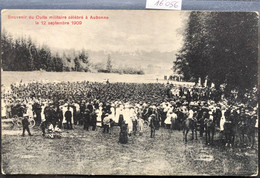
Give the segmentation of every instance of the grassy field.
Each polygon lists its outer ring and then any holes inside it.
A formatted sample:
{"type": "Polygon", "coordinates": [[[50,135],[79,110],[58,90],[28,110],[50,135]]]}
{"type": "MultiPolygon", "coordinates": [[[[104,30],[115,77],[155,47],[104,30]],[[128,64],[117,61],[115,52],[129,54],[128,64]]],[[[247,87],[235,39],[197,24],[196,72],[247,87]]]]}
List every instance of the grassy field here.
{"type": "Polygon", "coordinates": [[[32,129],[33,137],[28,136],[22,137],[21,132],[17,127],[12,130],[5,130],[2,137],[2,164],[4,173],[9,174],[69,174],[100,175],[106,174],[119,175],[218,175],[251,175],[257,173],[258,157],[258,150],[257,146],[253,149],[248,149],[228,148],[216,146],[206,146],[203,137],[198,140],[190,141],[190,135],[187,145],[182,141],[182,131],[173,131],[172,133],[167,129],[161,128],[156,133],[156,138],[149,138],[149,129],[142,136],[138,135],[129,137],[129,141],[126,145],[118,143],[119,133],[119,128],[114,128],[114,134],[103,134],[100,128],[96,131],[85,131],[79,126],[75,126],[74,130],[63,131],[61,139],[50,139],[42,137],[39,128],[32,129]]]}
{"type": "MultiPolygon", "coordinates": [[[[69,82],[85,81],[83,80],[94,82],[105,82],[108,78],[111,83],[115,82],[138,83],[165,83],[168,81],[163,79],[164,75],[152,74],[138,75],[126,74],[120,75],[122,74],[108,73],[97,73],[75,72],[49,72],[41,71],[23,72],[19,72],[3,71],[5,72],[1,72],[2,82],[5,86],[9,86],[12,83],[20,82],[22,79],[23,83],[24,83],[33,82],[31,81],[46,82],[57,82],[66,81],[64,82],[71,81],[69,82]],[[158,77],[158,82],[157,80],[158,77]]],[[[189,85],[194,83],[188,82],[183,82],[171,81],[171,83],[178,83],[185,84],[189,85]]]]}
{"type": "MultiPolygon", "coordinates": [[[[22,137],[22,130],[16,127],[12,129],[6,126],[2,133],[2,146],[1,150],[2,160],[2,169],[5,174],[67,174],[102,175],[106,174],[119,175],[242,175],[246,176],[256,174],[258,167],[258,144],[254,149],[244,148],[228,148],[215,145],[211,146],[206,146],[204,137],[197,140],[191,141],[191,135],[186,145],[183,141],[181,131],[175,131],[171,132],[167,129],[161,128],[156,132],[156,138],[150,138],[148,129],[142,136],[138,135],[129,137],[129,141],[125,145],[118,143],[119,137],[119,128],[114,128],[114,134],[103,134],[100,128],[96,131],[84,131],[81,126],[75,126],[74,130],[63,130],[61,139],[50,139],[42,137],[40,129],[36,127],[32,130],[33,137],[26,136],[22,137]]],[[[156,76],[144,75],[128,75],[93,73],[69,72],[65,73],[49,72],[2,72],[2,84],[7,86],[22,79],[23,82],[40,81],[82,81],[86,80],[91,81],[101,82],[108,78],[112,82],[129,82],[152,83],[156,83],[156,76]]],[[[158,76],[160,82],[166,82],[158,76]]]]}

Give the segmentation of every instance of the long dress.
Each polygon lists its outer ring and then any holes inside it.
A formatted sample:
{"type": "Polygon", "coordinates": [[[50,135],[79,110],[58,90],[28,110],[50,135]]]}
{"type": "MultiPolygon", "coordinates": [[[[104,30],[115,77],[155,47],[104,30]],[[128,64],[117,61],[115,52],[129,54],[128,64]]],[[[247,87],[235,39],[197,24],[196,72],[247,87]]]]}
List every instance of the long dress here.
{"type": "Polygon", "coordinates": [[[135,115],[134,109],[129,109],[128,122],[128,126],[129,134],[133,132],[133,119],[134,121],[136,116],[135,115]]]}
{"type": "Polygon", "coordinates": [[[119,143],[126,144],[128,141],[128,136],[127,132],[128,128],[127,130],[127,125],[123,122],[121,127],[119,139],[119,143]]]}
{"type": "Polygon", "coordinates": [[[167,114],[167,116],[164,122],[164,124],[169,125],[171,124],[171,114],[167,114]]]}
{"type": "Polygon", "coordinates": [[[33,113],[32,106],[28,104],[27,107],[26,115],[28,115],[30,119],[33,119],[33,113]]]}
{"type": "Polygon", "coordinates": [[[44,104],[41,111],[41,122],[44,122],[46,120],[45,117],[44,111],[46,106],[45,104],[44,104]]]}
{"type": "Polygon", "coordinates": [[[138,124],[138,130],[140,134],[142,134],[144,130],[144,120],[142,118],[138,118],[137,120],[138,124]]]}
{"type": "Polygon", "coordinates": [[[123,112],[124,119],[126,124],[128,125],[128,130],[127,128],[128,132],[127,130],[128,134],[132,133],[133,128],[133,124],[131,119],[130,116],[130,109],[125,109],[123,112]]]}
{"type": "Polygon", "coordinates": [[[111,118],[115,123],[116,121],[116,112],[114,107],[112,107],[110,108],[111,114],[111,118]]]}
{"type": "Polygon", "coordinates": [[[225,110],[220,111],[222,112],[222,116],[220,120],[220,131],[224,131],[224,125],[226,121],[225,116],[224,117],[225,110]]]}
{"type": "Polygon", "coordinates": [[[99,109],[96,110],[97,118],[97,126],[101,127],[102,125],[102,117],[101,119],[102,115],[102,108],[103,110],[102,106],[99,106],[99,109]]]}

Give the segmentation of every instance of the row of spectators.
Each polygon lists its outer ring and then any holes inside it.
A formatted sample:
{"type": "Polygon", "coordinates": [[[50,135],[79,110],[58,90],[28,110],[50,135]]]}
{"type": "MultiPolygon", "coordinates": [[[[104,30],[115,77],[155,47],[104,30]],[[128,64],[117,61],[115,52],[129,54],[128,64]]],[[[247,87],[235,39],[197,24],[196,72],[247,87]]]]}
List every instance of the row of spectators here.
{"type": "MultiPolygon", "coordinates": [[[[41,83],[37,82],[25,84],[11,85],[11,90],[2,94],[2,113],[8,117],[15,115],[21,115],[25,111],[16,110],[16,105],[25,105],[28,111],[31,107],[34,113],[44,113],[44,108],[48,105],[63,106],[65,114],[67,106],[73,107],[74,124],[83,124],[86,114],[98,111],[95,117],[97,117],[95,122],[99,121],[103,124],[104,118],[108,117],[119,123],[118,113],[126,113],[122,110],[131,110],[129,106],[133,109],[130,114],[124,114],[129,127],[132,123],[130,115],[136,115],[135,119],[141,118],[146,121],[152,114],[156,116],[156,121],[155,125],[157,129],[161,126],[169,123],[169,118],[172,113],[177,114],[177,120],[176,125],[180,130],[182,122],[189,114],[191,109],[197,113],[196,117],[200,122],[202,118],[209,118],[212,114],[216,119],[216,126],[223,130],[221,127],[222,117],[231,115],[224,113],[234,111],[239,114],[246,109],[248,115],[255,119],[257,113],[256,96],[252,93],[247,94],[248,98],[247,102],[242,102],[234,95],[229,95],[229,98],[225,98],[222,91],[214,88],[200,87],[195,86],[191,87],[186,87],[169,84],[152,83],[148,84],[126,83],[103,83],[83,81],[79,82],[41,83]]],[[[40,123],[44,116],[38,117],[40,123]]],[[[129,132],[136,130],[131,126],[129,132]]],[[[227,121],[230,118],[226,117],[227,121]]],[[[203,127],[201,131],[203,134],[203,127]]]]}

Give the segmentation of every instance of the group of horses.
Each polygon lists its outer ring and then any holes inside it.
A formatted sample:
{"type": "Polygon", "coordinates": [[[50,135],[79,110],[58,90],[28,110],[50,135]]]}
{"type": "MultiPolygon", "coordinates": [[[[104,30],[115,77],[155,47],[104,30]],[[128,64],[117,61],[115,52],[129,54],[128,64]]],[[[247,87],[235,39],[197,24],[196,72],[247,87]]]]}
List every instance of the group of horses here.
{"type": "MultiPolygon", "coordinates": [[[[222,113],[215,111],[213,112],[209,111],[205,111],[200,114],[199,112],[195,111],[192,118],[189,118],[187,113],[183,112],[179,110],[176,112],[177,118],[171,118],[171,124],[170,129],[173,130],[175,129],[182,130],[183,134],[183,140],[186,144],[188,140],[188,134],[191,130],[191,139],[198,139],[198,130],[201,138],[205,134],[205,141],[207,145],[213,145],[214,140],[219,143],[230,147],[237,146],[242,146],[246,145],[253,148],[255,143],[255,130],[256,116],[248,114],[243,111],[239,115],[236,110],[232,111],[229,109],[222,113]],[[221,121],[225,116],[225,120],[223,123],[223,130],[220,129],[221,121]],[[214,138],[217,134],[218,138],[214,138]]],[[[161,120],[162,115],[158,113],[158,109],[154,108],[152,109],[148,108],[148,112],[146,111],[142,111],[143,115],[138,117],[148,117],[152,115],[154,116],[153,123],[153,131],[152,136],[154,136],[154,129],[159,129],[161,120]]],[[[57,108],[52,107],[48,106],[50,107],[45,108],[45,117],[47,122],[53,124],[54,127],[57,122],[58,124],[57,115],[57,108]]]]}
{"type": "Polygon", "coordinates": [[[194,133],[197,141],[197,131],[200,130],[200,136],[203,136],[203,131],[205,134],[205,139],[207,145],[213,144],[215,134],[219,134],[216,140],[220,144],[231,147],[238,146],[247,146],[253,148],[255,143],[256,123],[256,116],[248,114],[242,113],[239,114],[235,111],[231,113],[228,109],[219,120],[214,114],[208,114],[208,117],[198,118],[195,113],[193,118],[186,117],[183,121],[182,127],[183,133],[183,140],[187,143],[188,132],[191,131],[192,133],[192,141],[194,138],[194,133]],[[222,119],[225,115],[225,120],[221,123],[216,122],[221,122],[220,119],[222,119]],[[222,124],[223,130],[220,129],[219,125],[222,124]]]}

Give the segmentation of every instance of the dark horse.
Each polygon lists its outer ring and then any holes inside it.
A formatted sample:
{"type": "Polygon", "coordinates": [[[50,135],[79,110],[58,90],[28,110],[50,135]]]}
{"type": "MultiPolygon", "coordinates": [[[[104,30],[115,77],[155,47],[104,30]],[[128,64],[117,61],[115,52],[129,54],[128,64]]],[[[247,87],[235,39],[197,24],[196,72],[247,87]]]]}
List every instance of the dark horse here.
{"type": "Polygon", "coordinates": [[[240,137],[240,145],[243,146],[244,146],[245,142],[245,135],[248,137],[246,137],[248,141],[247,144],[252,148],[254,147],[255,139],[255,128],[256,120],[256,116],[252,116],[246,115],[238,124],[238,134],[240,137]]]}
{"type": "Polygon", "coordinates": [[[234,146],[235,136],[235,131],[236,129],[234,123],[230,121],[226,121],[224,124],[224,128],[225,140],[226,146],[234,146]]]}
{"type": "Polygon", "coordinates": [[[197,127],[196,125],[197,123],[194,119],[190,118],[186,118],[183,122],[183,141],[184,139],[186,143],[187,141],[187,135],[190,129],[192,132],[192,141],[194,138],[194,130],[195,132],[195,137],[197,141],[197,127]]]}
{"type": "Polygon", "coordinates": [[[235,141],[235,137],[236,133],[239,129],[237,121],[237,116],[235,112],[232,112],[228,111],[225,113],[226,121],[224,124],[224,127],[225,141],[226,146],[234,146],[235,141]]]}
{"type": "Polygon", "coordinates": [[[204,125],[206,137],[206,144],[213,144],[213,140],[215,132],[215,121],[213,116],[210,116],[210,118],[206,118],[204,121],[204,125]]]}

